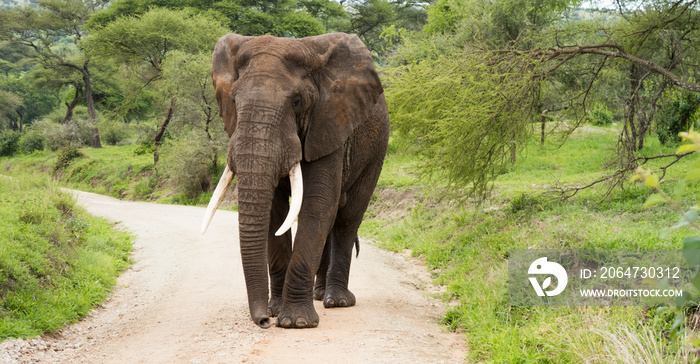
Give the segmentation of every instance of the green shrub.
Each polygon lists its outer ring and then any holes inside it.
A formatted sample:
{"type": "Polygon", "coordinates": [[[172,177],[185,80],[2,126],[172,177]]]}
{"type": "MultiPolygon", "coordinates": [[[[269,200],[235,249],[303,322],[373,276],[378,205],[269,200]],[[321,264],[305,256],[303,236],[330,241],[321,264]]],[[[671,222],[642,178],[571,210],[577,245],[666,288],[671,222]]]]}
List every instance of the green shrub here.
{"type": "Polygon", "coordinates": [[[152,194],[154,189],[156,185],[156,179],[151,176],[146,176],[137,182],[133,187],[134,197],[139,199],[147,197],[152,194]]]}
{"type": "Polygon", "coordinates": [[[23,154],[30,154],[35,151],[42,151],[44,148],[44,136],[39,132],[32,129],[23,134],[20,140],[20,149],[23,154]]]}
{"type": "Polygon", "coordinates": [[[144,138],[140,142],[138,147],[134,150],[134,154],[137,155],[153,154],[155,146],[154,147],[154,142],[152,139],[148,139],[144,138]]]}
{"type": "Polygon", "coordinates": [[[163,174],[167,182],[176,192],[181,193],[188,199],[192,199],[196,197],[201,193],[209,191],[212,185],[212,174],[209,168],[210,166],[212,155],[215,151],[203,135],[198,135],[194,133],[175,140],[169,140],[162,148],[159,172],[163,174]]]}
{"type": "Polygon", "coordinates": [[[40,134],[43,138],[44,147],[52,151],[60,149],[67,146],[71,146],[77,148],[90,145],[91,137],[91,127],[89,122],[87,116],[83,117],[87,112],[85,108],[80,106],[75,108],[74,116],[70,122],[66,124],[61,124],[55,121],[55,117],[51,114],[49,116],[35,122],[31,128],[35,133],[40,134]]]}
{"type": "Polygon", "coordinates": [[[16,154],[20,150],[19,145],[21,134],[15,131],[10,130],[3,132],[0,136],[0,156],[12,156],[16,154]]]}
{"type": "Polygon", "coordinates": [[[673,91],[664,97],[668,99],[661,103],[661,107],[655,117],[656,126],[655,130],[660,142],[664,145],[668,143],[677,143],[681,140],[678,136],[681,131],[685,131],[693,127],[697,120],[699,115],[697,111],[700,100],[700,96],[693,92],[687,91],[673,91]]]}
{"type": "Polygon", "coordinates": [[[109,145],[119,145],[130,136],[128,124],[122,122],[116,121],[106,121],[100,123],[99,128],[100,136],[102,141],[109,145]]]}
{"type": "Polygon", "coordinates": [[[600,105],[596,105],[589,115],[589,120],[592,125],[599,126],[605,126],[613,124],[613,114],[606,106],[598,104],[600,105]]]}
{"type": "Polygon", "coordinates": [[[56,162],[54,166],[54,172],[62,170],[70,164],[74,159],[81,158],[87,156],[81,150],[73,147],[64,147],[58,153],[56,162]]]}

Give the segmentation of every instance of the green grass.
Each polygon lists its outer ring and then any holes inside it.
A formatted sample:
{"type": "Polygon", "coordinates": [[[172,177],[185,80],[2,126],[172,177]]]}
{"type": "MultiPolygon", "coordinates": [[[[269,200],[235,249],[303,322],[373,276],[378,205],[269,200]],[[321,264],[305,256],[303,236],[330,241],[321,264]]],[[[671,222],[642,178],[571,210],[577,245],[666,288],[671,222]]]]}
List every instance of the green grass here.
{"type": "MultiPolygon", "coordinates": [[[[620,323],[629,326],[632,333],[644,338],[647,331],[662,333],[670,329],[674,316],[670,314],[657,315],[643,307],[509,307],[507,293],[507,250],[534,248],[664,249],[681,248],[686,231],[677,231],[664,240],[659,237],[660,230],[676,223],[680,216],[667,205],[658,205],[648,209],[641,208],[650,190],[641,184],[616,191],[603,203],[598,203],[607,186],[602,185],[583,191],[569,201],[560,201],[545,192],[560,184],[585,184],[612,171],[605,167],[617,142],[617,128],[592,128],[573,134],[560,149],[552,140],[540,148],[538,139],[533,139],[511,170],[496,181],[492,198],[480,205],[449,198],[435,193],[435,186],[415,182],[413,172],[420,162],[404,153],[389,154],[373,202],[359,234],[376,239],[380,246],[395,251],[409,250],[427,263],[436,282],[448,288],[440,297],[453,303],[442,322],[451,329],[463,332],[468,339],[469,361],[524,363],[578,363],[610,348],[610,339],[620,323]],[[402,218],[395,219],[397,201],[384,201],[379,196],[397,196],[382,190],[411,190],[415,191],[402,218]]],[[[697,157],[692,156],[679,162],[669,170],[663,185],[668,191],[697,157]]],[[[643,155],[674,153],[675,147],[663,147],[650,136],[643,155]]],[[[676,352],[678,344],[657,334],[659,350],[676,352]]],[[[687,193],[688,200],[697,202],[698,186],[692,186],[687,193]]]]}
{"type": "Polygon", "coordinates": [[[50,178],[33,176],[17,176],[13,179],[0,178],[0,292],[0,340],[15,337],[27,338],[47,332],[53,332],[85,315],[92,307],[106,298],[115,282],[118,274],[128,267],[131,247],[131,235],[113,229],[108,222],[91,216],[78,206],[71,195],[59,189],[50,178]]]}
{"type": "Polygon", "coordinates": [[[66,187],[88,191],[125,199],[149,200],[158,198],[157,181],[154,176],[153,165],[153,158],[152,154],[137,155],[133,152],[138,148],[137,144],[125,146],[106,146],[98,149],[86,148],[81,150],[86,156],[72,160],[67,166],[54,171],[57,161],[57,152],[44,151],[16,157],[5,159],[4,173],[11,175],[24,173],[31,171],[52,174],[66,187]]]}
{"type": "MultiPolygon", "coordinates": [[[[32,172],[40,174],[51,174],[65,187],[106,195],[121,199],[132,200],[144,200],[167,204],[192,205],[207,205],[211,196],[211,192],[204,192],[193,198],[188,198],[182,193],[176,193],[173,187],[163,182],[163,178],[156,173],[153,162],[153,154],[138,154],[134,153],[141,147],[137,145],[126,145],[124,146],[106,146],[98,149],[88,148],[80,149],[86,156],[73,159],[64,168],[56,168],[59,152],[42,151],[3,159],[3,174],[12,176],[32,172]]],[[[218,179],[212,182],[218,183],[218,179]]]]}

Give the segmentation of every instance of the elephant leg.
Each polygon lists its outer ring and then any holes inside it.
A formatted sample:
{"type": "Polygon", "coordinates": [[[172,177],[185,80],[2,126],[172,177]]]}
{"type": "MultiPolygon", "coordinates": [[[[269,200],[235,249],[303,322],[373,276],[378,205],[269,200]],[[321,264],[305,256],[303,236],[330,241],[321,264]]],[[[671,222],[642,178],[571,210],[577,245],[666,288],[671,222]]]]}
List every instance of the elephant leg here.
{"type": "Polygon", "coordinates": [[[334,233],[332,230],[325,243],[322,258],[316,276],[313,297],[316,300],[323,300],[325,295],[326,283],[326,277],[330,260],[330,256],[331,244],[330,240],[334,233]]]}
{"type": "Polygon", "coordinates": [[[377,182],[381,169],[381,160],[378,166],[375,162],[367,167],[347,192],[347,203],[339,209],[333,229],[335,235],[331,251],[330,263],[326,278],[326,288],[323,302],[325,308],[354,306],[356,301],[354,294],[348,289],[349,275],[353,247],[357,245],[359,254],[358,237],[357,233],[377,182]]]}
{"type": "Polygon", "coordinates": [[[269,234],[268,239],[268,263],[270,279],[271,296],[268,305],[268,316],[273,317],[278,315],[282,306],[282,296],[286,273],[290,261],[292,245],[292,236],[291,229],[281,236],[275,236],[274,233],[284,221],[289,209],[289,181],[287,177],[281,180],[279,185],[275,192],[272,205],[269,234]]]}
{"type": "Polygon", "coordinates": [[[283,293],[283,305],[277,321],[277,326],[294,328],[315,327],[319,324],[319,317],[313,306],[313,298],[314,278],[319,268],[325,243],[336,215],[338,203],[340,196],[343,154],[341,149],[311,163],[302,164],[302,174],[304,178],[304,190],[303,201],[300,212],[294,246],[286,275],[283,293]]]}

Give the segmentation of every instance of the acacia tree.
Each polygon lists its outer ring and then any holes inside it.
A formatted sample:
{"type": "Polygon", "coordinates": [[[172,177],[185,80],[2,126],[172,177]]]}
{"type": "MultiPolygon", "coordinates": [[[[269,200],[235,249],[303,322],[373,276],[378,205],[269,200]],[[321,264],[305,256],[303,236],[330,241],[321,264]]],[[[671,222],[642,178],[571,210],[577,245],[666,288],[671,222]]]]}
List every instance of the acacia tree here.
{"type": "MultiPolygon", "coordinates": [[[[618,0],[616,12],[598,12],[599,19],[572,21],[568,10],[578,2],[565,0],[512,1],[500,0],[473,0],[467,1],[439,0],[436,6],[430,9],[425,33],[432,36],[410,41],[392,60],[392,64],[418,70],[423,62],[454,62],[472,60],[475,54],[483,54],[484,63],[477,66],[471,61],[455,71],[453,78],[443,81],[463,90],[474,86],[472,79],[484,67],[499,75],[502,82],[492,84],[498,94],[509,95],[509,88],[518,87],[510,81],[517,80],[532,91],[519,99],[523,108],[536,111],[528,113],[514,113],[508,117],[511,123],[528,129],[532,122],[541,121],[544,110],[560,112],[574,128],[585,120],[591,105],[596,103],[615,104],[623,113],[623,124],[618,151],[614,154],[617,171],[584,187],[612,180],[608,194],[624,181],[637,164],[664,157],[672,158],[671,164],[677,162],[676,155],[647,157],[639,157],[636,152],[642,149],[657,108],[672,88],[681,88],[693,92],[700,91],[700,86],[695,82],[700,31],[700,13],[697,0],[635,1],[618,0]],[[527,78],[514,78],[501,71],[503,64],[527,64],[527,78]],[[455,78],[464,80],[458,84],[453,82],[455,78]],[[556,21],[568,17],[570,21],[556,21]]],[[[445,155],[445,161],[432,161],[432,167],[447,171],[448,175],[460,176],[463,185],[477,186],[492,178],[481,178],[483,173],[472,174],[457,158],[464,158],[455,152],[445,155]]],[[[513,143],[518,148],[520,133],[502,134],[473,141],[464,152],[478,157],[482,150],[513,143]]],[[[393,119],[400,129],[404,125],[426,137],[423,149],[440,152],[441,140],[435,130],[415,128],[398,109],[393,119]]],[[[425,94],[425,98],[416,101],[418,110],[431,110],[430,105],[455,101],[414,88],[416,95],[425,94]]],[[[390,83],[387,96],[401,95],[398,100],[409,97],[392,88],[390,83]]],[[[466,119],[455,122],[478,126],[478,121],[466,119]]],[[[503,110],[508,108],[509,97],[500,97],[503,110]]],[[[564,197],[576,194],[581,188],[567,189],[564,197]]],[[[691,109],[700,107],[697,102],[690,102],[691,109]]],[[[404,85],[398,80],[389,80],[397,85],[404,85]]],[[[493,177],[493,169],[483,168],[493,177]]],[[[408,78],[416,74],[406,73],[408,78]]]]}
{"type": "Polygon", "coordinates": [[[4,40],[23,46],[23,54],[46,69],[54,69],[58,68],[69,69],[80,74],[83,83],[85,100],[91,126],[91,147],[96,148],[102,147],[97,126],[97,115],[93,99],[92,76],[90,69],[90,58],[81,54],[76,57],[77,48],[63,46],[57,43],[63,37],[70,37],[73,41],[73,45],[80,47],[80,42],[84,35],[83,27],[89,16],[96,11],[104,7],[107,1],[95,0],[39,0],[36,7],[26,6],[0,10],[0,21],[3,25],[0,29],[0,40],[4,40]]]}
{"type": "MultiPolygon", "coordinates": [[[[85,39],[83,43],[88,54],[99,59],[119,65],[124,73],[135,82],[134,89],[128,91],[127,104],[137,99],[141,91],[154,85],[162,80],[165,60],[169,52],[176,51],[192,54],[211,53],[216,42],[228,30],[219,22],[204,15],[186,11],[156,8],[137,16],[124,16],[102,26],[91,28],[90,36],[85,39]]],[[[175,111],[177,98],[173,89],[168,89],[161,93],[167,105],[164,118],[154,137],[154,165],[159,161],[158,150],[175,111]]]]}

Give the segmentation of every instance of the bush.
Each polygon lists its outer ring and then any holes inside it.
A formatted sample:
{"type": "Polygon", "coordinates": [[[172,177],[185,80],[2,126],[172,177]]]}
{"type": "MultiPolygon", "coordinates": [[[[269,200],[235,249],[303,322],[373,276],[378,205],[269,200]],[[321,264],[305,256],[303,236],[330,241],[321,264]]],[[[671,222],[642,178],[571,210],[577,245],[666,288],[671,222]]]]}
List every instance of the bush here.
{"type": "Polygon", "coordinates": [[[138,147],[134,150],[134,154],[137,155],[153,154],[155,147],[154,142],[152,139],[148,139],[144,138],[140,142],[138,147]]]}
{"type": "Polygon", "coordinates": [[[54,166],[54,172],[62,170],[70,164],[74,159],[81,158],[87,156],[81,150],[73,147],[64,147],[58,153],[56,162],[54,166]]]}
{"type": "Polygon", "coordinates": [[[605,126],[613,124],[613,115],[611,111],[607,107],[603,105],[596,105],[593,110],[589,114],[589,120],[592,125],[599,126],[605,126]]]}
{"type": "Polygon", "coordinates": [[[0,156],[12,156],[16,154],[19,150],[19,143],[21,135],[15,131],[10,130],[4,132],[0,134],[0,156]]]}
{"type": "Polygon", "coordinates": [[[99,127],[100,135],[102,141],[109,145],[119,145],[130,136],[128,124],[123,123],[118,121],[106,121],[100,123],[99,127]]]}
{"type": "Polygon", "coordinates": [[[159,170],[165,178],[168,184],[172,186],[176,192],[181,193],[188,199],[193,199],[203,192],[208,192],[212,185],[212,174],[209,168],[215,150],[207,139],[203,136],[191,134],[178,139],[168,141],[161,149],[161,158],[159,170]]]}
{"type": "Polygon", "coordinates": [[[20,139],[20,149],[23,154],[30,154],[35,151],[42,151],[44,148],[44,136],[40,132],[36,131],[32,128],[22,135],[20,139]]]}
{"type": "Polygon", "coordinates": [[[32,130],[43,136],[44,147],[54,151],[69,146],[77,148],[90,145],[91,137],[91,128],[87,116],[83,117],[87,112],[84,107],[79,106],[75,108],[73,120],[66,124],[60,124],[55,121],[55,116],[51,114],[41,120],[37,121],[32,125],[32,130]]]}
{"type": "Polygon", "coordinates": [[[674,91],[669,93],[668,101],[663,102],[661,107],[655,117],[656,127],[656,133],[661,143],[663,144],[680,142],[679,133],[687,130],[694,126],[699,116],[698,111],[698,103],[700,103],[700,96],[693,92],[687,91],[674,91]]]}

